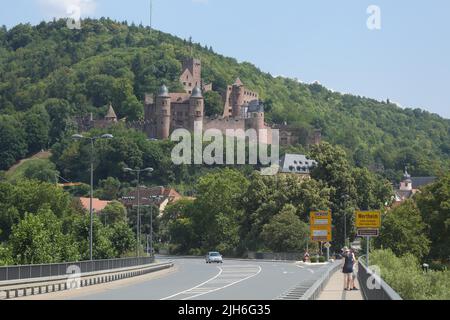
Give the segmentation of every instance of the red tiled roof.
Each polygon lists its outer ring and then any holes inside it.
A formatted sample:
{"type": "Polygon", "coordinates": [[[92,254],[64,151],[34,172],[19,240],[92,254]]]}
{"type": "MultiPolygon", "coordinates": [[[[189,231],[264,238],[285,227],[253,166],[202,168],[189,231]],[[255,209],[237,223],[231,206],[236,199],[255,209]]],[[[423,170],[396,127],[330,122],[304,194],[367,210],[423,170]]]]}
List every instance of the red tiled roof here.
{"type": "MultiPolygon", "coordinates": [[[[93,204],[92,202],[93,210],[94,212],[98,213],[105,209],[105,207],[111,202],[109,201],[103,201],[97,198],[93,198],[93,204]]],[[[88,210],[89,212],[90,208],[90,198],[86,198],[80,197],[79,199],[84,209],[88,210]]]]}

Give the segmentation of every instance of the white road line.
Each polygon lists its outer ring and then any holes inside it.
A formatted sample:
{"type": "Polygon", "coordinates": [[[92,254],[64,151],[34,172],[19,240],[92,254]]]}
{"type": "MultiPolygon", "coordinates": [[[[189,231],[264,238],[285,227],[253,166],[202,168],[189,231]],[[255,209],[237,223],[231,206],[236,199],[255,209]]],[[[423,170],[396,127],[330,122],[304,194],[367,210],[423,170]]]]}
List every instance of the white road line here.
{"type": "Polygon", "coordinates": [[[221,275],[223,271],[220,267],[216,267],[220,270],[219,273],[212,278],[190,289],[186,290],[180,292],[165,298],[164,298],[160,300],[165,300],[169,299],[178,295],[180,295],[186,292],[187,291],[198,288],[207,283],[215,279],[221,275]]]}
{"type": "Polygon", "coordinates": [[[254,265],[253,268],[254,272],[250,273],[249,271],[251,267],[247,266],[226,266],[225,269],[232,268],[236,268],[233,270],[225,270],[220,267],[218,267],[220,271],[217,275],[210,279],[190,289],[186,290],[180,292],[160,300],[165,300],[170,299],[177,296],[184,295],[189,295],[181,300],[186,300],[191,299],[207,294],[221,290],[244,281],[249,279],[258,275],[262,270],[261,266],[254,265]],[[236,274],[231,275],[226,273],[231,271],[236,272],[240,267],[243,272],[240,275],[236,274]],[[223,283],[227,284],[219,287],[210,287],[219,284],[223,283]],[[202,288],[201,287],[207,284],[210,286],[202,288]],[[242,279],[237,280],[233,279],[238,277],[242,279]],[[255,273],[255,267],[259,270],[255,273]]]}
{"type": "Polygon", "coordinates": [[[262,270],[261,266],[258,266],[259,269],[257,273],[247,277],[238,281],[236,281],[222,287],[212,290],[211,291],[199,294],[187,298],[181,299],[183,300],[187,300],[195,298],[200,296],[218,291],[234,285],[249,279],[258,275],[262,270]]]}

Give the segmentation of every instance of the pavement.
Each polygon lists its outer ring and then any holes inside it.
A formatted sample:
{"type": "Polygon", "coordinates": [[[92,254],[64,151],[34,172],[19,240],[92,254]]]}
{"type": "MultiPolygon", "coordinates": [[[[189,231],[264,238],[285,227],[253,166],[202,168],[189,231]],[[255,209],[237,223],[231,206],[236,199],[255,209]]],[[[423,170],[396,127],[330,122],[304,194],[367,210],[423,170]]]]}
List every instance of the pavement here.
{"type": "Polygon", "coordinates": [[[318,299],[319,300],[364,300],[362,295],[361,288],[359,284],[358,279],[355,279],[355,285],[360,290],[354,291],[356,290],[348,291],[344,290],[344,275],[339,268],[331,277],[322,292],[318,299]]]}
{"type": "MultiPolygon", "coordinates": [[[[196,259],[175,259],[173,268],[155,273],[129,279],[121,280],[105,284],[52,294],[28,297],[24,299],[55,300],[250,300],[254,301],[261,300],[274,300],[294,286],[306,280],[316,278],[326,271],[327,267],[320,265],[307,265],[291,262],[248,261],[225,259],[223,264],[206,264],[204,258],[196,259]]],[[[160,257],[159,262],[169,261],[160,257]]]]}

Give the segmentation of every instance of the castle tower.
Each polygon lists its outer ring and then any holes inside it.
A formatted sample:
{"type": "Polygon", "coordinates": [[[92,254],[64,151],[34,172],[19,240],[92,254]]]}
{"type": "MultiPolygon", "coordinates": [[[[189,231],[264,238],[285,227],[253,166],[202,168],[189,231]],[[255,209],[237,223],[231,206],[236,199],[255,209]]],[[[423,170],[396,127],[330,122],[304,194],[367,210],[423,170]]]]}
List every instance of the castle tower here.
{"type": "Polygon", "coordinates": [[[316,129],[314,130],[313,143],[315,145],[320,145],[322,141],[322,130],[320,129],[316,129]]]}
{"type": "Polygon", "coordinates": [[[261,129],[266,129],[265,122],[265,113],[263,104],[258,100],[254,100],[249,104],[248,111],[248,117],[246,120],[246,129],[252,129],[256,130],[259,142],[263,143],[267,143],[269,141],[268,137],[267,132],[263,131],[260,132],[261,129]]]}
{"type": "MultiPolygon", "coordinates": [[[[109,122],[117,122],[117,116],[115,112],[113,106],[112,108],[112,103],[111,105],[110,103],[109,108],[105,117],[105,120],[109,122]]],[[[92,119],[92,115],[91,113],[91,117],[92,119]]]]}
{"type": "Polygon", "coordinates": [[[159,90],[156,99],[156,135],[157,139],[163,140],[168,139],[170,135],[171,113],[171,99],[167,88],[164,84],[159,90]]]}
{"type": "Polygon", "coordinates": [[[187,93],[191,93],[196,86],[202,87],[201,70],[202,70],[201,65],[201,60],[192,58],[187,58],[189,59],[184,60],[182,66],[182,73],[179,80],[183,83],[184,88],[187,93]]]}
{"type": "Polygon", "coordinates": [[[195,130],[194,129],[194,123],[198,121],[201,125],[201,129],[203,128],[204,108],[204,98],[203,98],[201,90],[199,86],[198,86],[193,89],[193,91],[189,101],[189,126],[191,131],[195,130]]]}
{"type": "Polygon", "coordinates": [[[242,106],[244,103],[244,97],[245,89],[239,77],[233,85],[232,94],[231,100],[232,98],[232,117],[241,117],[242,115],[242,106]]]}

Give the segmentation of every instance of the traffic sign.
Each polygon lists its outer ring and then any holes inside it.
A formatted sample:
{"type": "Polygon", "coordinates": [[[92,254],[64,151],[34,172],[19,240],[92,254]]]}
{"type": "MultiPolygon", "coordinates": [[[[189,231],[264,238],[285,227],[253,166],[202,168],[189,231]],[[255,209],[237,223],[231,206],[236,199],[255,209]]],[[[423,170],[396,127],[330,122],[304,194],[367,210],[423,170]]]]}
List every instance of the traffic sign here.
{"type": "Polygon", "coordinates": [[[357,235],[363,237],[378,237],[379,235],[379,229],[358,229],[357,231],[357,235]]]}
{"type": "Polygon", "coordinates": [[[324,247],[328,249],[331,247],[331,244],[328,242],[324,244],[324,247]]]}
{"type": "Polygon", "coordinates": [[[310,214],[310,225],[313,226],[324,226],[331,225],[331,211],[312,211],[310,214]]]}
{"type": "Polygon", "coordinates": [[[310,235],[312,241],[319,241],[323,242],[332,240],[331,225],[331,211],[312,211],[310,214],[310,229],[311,237],[310,235]]]}
{"type": "Polygon", "coordinates": [[[379,229],[381,226],[381,212],[379,211],[356,211],[356,228],[361,229],[379,229]]]}

